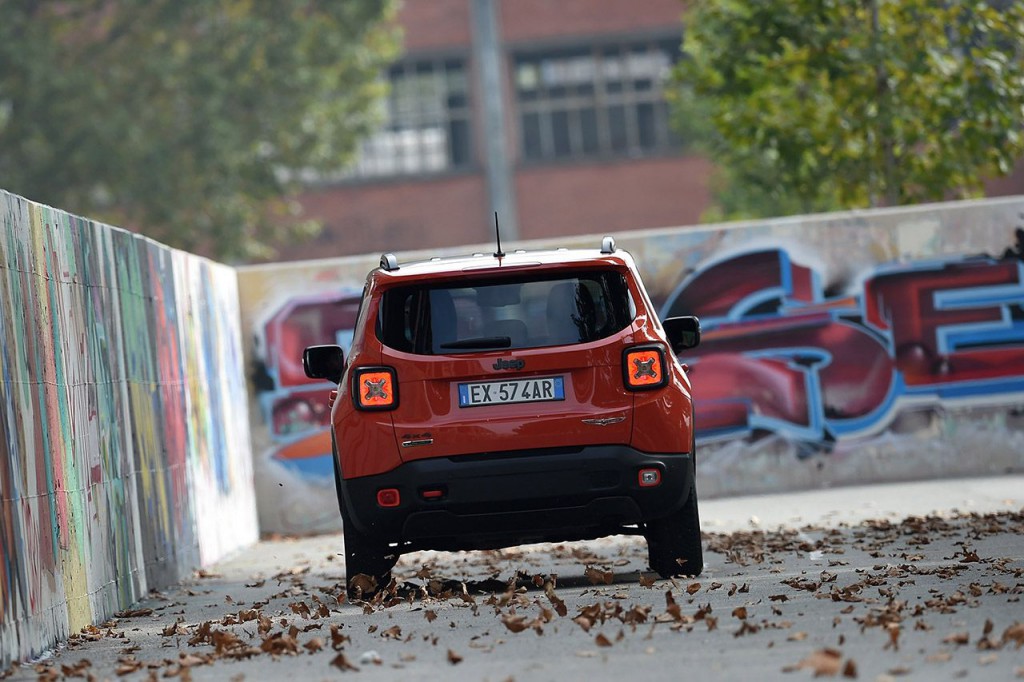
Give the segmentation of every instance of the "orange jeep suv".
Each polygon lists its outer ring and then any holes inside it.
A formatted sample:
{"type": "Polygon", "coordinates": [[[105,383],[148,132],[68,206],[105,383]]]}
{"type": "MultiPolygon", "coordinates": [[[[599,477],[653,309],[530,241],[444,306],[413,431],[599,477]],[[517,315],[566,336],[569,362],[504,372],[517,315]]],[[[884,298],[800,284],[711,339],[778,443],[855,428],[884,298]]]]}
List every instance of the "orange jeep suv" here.
{"type": "Polygon", "coordinates": [[[650,568],[663,576],[700,574],[703,564],[695,480],[694,424],[690,380],[674,354],[699,343],[699,320],[688,316],[659,321],[631,256],[605,237],[600,249],[498,252],[399,264],[391,253],[368,275],[348,357],[335,345],[306,347],[302,360],[307,376],[338,383],[331,416],[335,479],[343,525],[348,581],[363,573],[386,583],[399,554],[422,549],[450,550],[491,549],[535,542],[584,540],[615,534],[641,534],[647,538],[650,568]]]}

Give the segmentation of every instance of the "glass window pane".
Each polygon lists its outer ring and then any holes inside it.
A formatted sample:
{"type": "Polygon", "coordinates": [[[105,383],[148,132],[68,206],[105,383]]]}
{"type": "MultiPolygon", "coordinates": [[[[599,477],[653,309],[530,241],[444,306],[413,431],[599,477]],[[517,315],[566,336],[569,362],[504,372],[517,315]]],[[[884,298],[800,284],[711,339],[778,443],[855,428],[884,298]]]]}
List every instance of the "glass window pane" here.
{"type": "Polygon", "coordinates": [[[652,149],[656,147],[657,137],[657,133],[655,115],[655,109],[653,103],[641,103],[636,108],[638,138],[640,147],[644,149],[652,149]]]}
{"type": "Polygon", "coordinates": [[[634,308],[623,276],[613,271],[587,271],[567,273],[542,279],[520,278],[499,281],[464,277],[457,282],[432,288],[402,287],[384,293],[379,313],[378,337],[389,347],[419,354],[448,354],[471,353],[506,348],[530,348],[591,342],[619,332],[631,323],[634,308]]]}
{"type": "Polygon", "coordinates": [[[470,162],[470,130],[468,120],[454,120],[449,123],[449,156],[452,166],[457,167],[468,165],[470,162]]]}
{"type": "Polygon", "coordinates": [[[600,149],[597,119],[597,111],[593,108],[587,108],[580,111],[580,128],[582,148],[583,154],[592,155],[599,153],[600,149]]]}
{"type": "Polygon", "coordinates": [[[523,151],[525,159],[536,160],[543,158],[543,153],[540,115],[536,113],[529,113],[524,115],[522,121],[523,143],[523,151]]]}
{"type": "Polygon", "coordinates": [[[621,105],[609,107],[608,112],[609,140],[611,149],[616,152],[624,152],[628,150],[628,133],[625,108],[621,105]]]}
{"type": "Polygon", "coordinates": [[[554,111],[551,118],[552,124],[553,151],[555,157],[565,157],[571,155],[570,126],[568,111],[554,111]]]}

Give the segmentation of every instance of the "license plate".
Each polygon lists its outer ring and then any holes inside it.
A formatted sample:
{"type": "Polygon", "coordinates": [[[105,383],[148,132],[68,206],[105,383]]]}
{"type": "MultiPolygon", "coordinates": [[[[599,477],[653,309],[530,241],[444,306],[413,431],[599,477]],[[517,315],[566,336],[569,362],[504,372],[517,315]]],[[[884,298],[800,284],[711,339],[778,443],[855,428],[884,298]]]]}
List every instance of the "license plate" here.
{"type": "Polygon", "coordinates": [[[463,383],[459,384],[459,407],[465,407],[547,401],[564,401],[564,381],[562,376],[555,377],[539,377],[481,382],[463,383]]]}

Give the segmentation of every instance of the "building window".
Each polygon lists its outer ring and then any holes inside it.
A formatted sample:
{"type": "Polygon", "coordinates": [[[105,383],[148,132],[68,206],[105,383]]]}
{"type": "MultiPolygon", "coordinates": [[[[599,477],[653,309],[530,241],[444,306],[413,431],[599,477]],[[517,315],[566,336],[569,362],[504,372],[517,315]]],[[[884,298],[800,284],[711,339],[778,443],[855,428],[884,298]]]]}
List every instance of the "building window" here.
{"type": "Polygon", "coordinates": [[[346,175],[353,177],[374,177],[441,172],[466,167],[471,163],[471,142],[468,79],[465,60],[456,58],[403,61],[391,67],[387,74],[391,91],[384,103],[384,126],[361,143],[357,159],[346,175]]]}
{"type": "Polygon", "coordinates": [[[573,49],[518,53],[514,57],[515,81],[520,127],[522,157],[529,161],[601,156],[643,156],[677,148],[678,144],[670,129],[668,108],[663,95],[663,84],[680,52],[680,40],[673,38],[584,47],[573,49]]]}

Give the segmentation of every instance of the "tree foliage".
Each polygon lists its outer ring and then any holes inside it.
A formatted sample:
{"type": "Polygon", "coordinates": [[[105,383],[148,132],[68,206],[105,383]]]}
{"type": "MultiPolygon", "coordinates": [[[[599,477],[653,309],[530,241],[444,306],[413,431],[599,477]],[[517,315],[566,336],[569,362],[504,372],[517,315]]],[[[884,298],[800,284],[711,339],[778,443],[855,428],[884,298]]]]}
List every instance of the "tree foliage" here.
{"type": "Polygon", "coordinates": [[[336,171],[350,158],[358,138],[373,129],[381,88],[380,71],[397,53],[393,0],[13,0],[0,0],[0,187],[62,209],[130,227],[171,245],[231,260],[269,254],[273,246],[310,227],[294,216],[289,169],[336,171]]]}
{"type": "Polygon", "coordinates": [[[697,136],[722,170],[719,198],[725,217],[781,214],[870,205],[891,205],[981,194],[984,179],[1008,173],[1024,152],[1024,3],[958,0],[694,0],[685,19],[684,57],[674,72],[674,116],[683,135],[697,136]]]}

